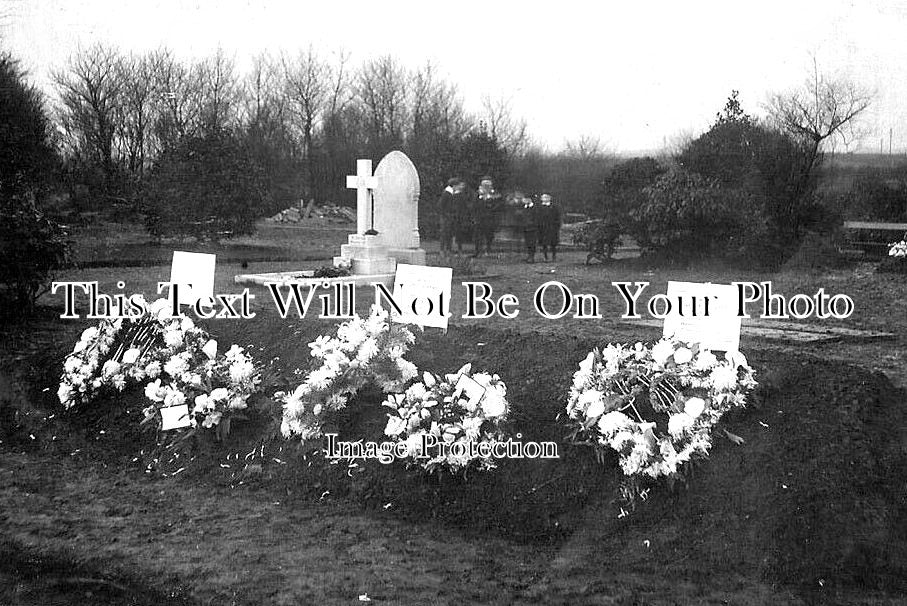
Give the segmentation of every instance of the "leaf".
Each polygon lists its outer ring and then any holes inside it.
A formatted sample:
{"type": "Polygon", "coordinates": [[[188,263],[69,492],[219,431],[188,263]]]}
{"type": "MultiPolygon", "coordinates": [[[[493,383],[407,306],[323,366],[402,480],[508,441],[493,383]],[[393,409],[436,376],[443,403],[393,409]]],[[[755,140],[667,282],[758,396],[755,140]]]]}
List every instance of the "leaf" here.
{"type": "Polygon", "coordinates": [[[727,430],[724,430],[726,437],[732,442],[737,445],[742,445],[746,442],[743,438],[732,433],[727,430]]]}

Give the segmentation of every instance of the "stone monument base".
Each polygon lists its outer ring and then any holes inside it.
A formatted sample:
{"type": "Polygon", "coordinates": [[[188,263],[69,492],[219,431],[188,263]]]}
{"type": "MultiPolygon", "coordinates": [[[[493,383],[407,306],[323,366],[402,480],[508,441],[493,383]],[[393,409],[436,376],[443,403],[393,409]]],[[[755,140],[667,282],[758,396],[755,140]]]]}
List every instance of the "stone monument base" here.
{"type": "Polygon", "coordinates": [[[379,235],[350,234],[348,238],[348,243],[341,246],[341,254],[333,258],[334,267],[349,267],[352,275],[366,275],[390,273],[395,273],[397,260],[390,253],[388,247],[382,244],[379,235]]]}
{"type": "Polygon", "coordinates": [[[426,250],[419,248],[413,249],[389,249],[388,254],[395,259],[397,263],[403,263],[413,265],[426,265],[426,250]]]}

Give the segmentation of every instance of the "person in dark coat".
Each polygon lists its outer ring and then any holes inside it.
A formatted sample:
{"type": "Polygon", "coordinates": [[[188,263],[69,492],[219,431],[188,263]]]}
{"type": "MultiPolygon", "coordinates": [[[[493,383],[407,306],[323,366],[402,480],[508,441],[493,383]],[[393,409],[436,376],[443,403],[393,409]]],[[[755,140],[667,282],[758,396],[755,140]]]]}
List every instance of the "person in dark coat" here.
{"type": "MultiPolygon", "coordinates": [[[[452,178],[447,181],[447,186],[441,194],[438,205],[440,250],[442,257],[450,254],[452,250],[452,242],[457,230],[457,222],[466,211],[462,207],[466,206],[465,194],[465,182],[458,178],[452,178]]],[[[458,246],[462,246],[459,239],[458,246]]]]}
{"type": "Polygon", "coordinates": [[[473,200],[474,208],[473,216],[474,222],[474,241],[475,248],[474,256],[491,253],[494,235],[497,230],[503,208],[503,198],[494,188],[492,178],[485,175],[480,182],[480,186],[473,200]]]}
{"type": "Polygon", "coordinates": [[[525,262],[533,264],[536,251],[538,239],[539,227],[538,213],[539,207],[528,194],[520,199],[520,206],[517,211],[518,220],[523,233],[524,243],[526,249],[527,255],[525,262]]]}
{"type": "Polygon", "coordinates": [[[552,260],[556,262],[557,247],[559,243],[559,239],[561,224],[561,211],[559,206],[554,203],[550,194],[543,194],[541,197],[541,202],[539,210],[540,220],[539,241],[545,260],[548,260],[548,251],[552,256],[552,260]]]}
{"type": "Polygon", "coordinates": [[[472,236],[474,230],[473,219],[473,204],[470,195],[467,190],[467,183],[463,180],[459,178],[457,184],[454,188],[452,217],[453,229],[453,234],[455,238],[457,246],[457,254],[462,254],[464,243],[468,242],[472,236]]]}

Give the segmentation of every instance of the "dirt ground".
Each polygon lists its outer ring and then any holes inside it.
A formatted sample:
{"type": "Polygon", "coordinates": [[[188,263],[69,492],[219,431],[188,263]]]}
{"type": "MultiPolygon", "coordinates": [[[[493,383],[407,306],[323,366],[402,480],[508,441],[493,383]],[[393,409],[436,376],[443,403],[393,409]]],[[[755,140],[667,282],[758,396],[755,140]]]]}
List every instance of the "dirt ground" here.
{"type": "MultiPolygon", "coordinates": [[[[51,309],[25,326],[3,327],[0,374],[0,604],[344,604],[365,601],[392,604],[813,604],[907,604],[907,436],[904,407],[907,363],[907,307],[903,277],[873,273],[868,264],[835,271],[787,270],[771,275],[725,271],[648,269],[633,260],[585,267],[581,252],[562,253],[557,263],[522,264],[514,251],[478,261],[485,276],[454,277],[453,328],[423,334],[412,355],[419,366],[445,371],[470,360],[503,376],[514,408],[512,423],[532,437],[563,441],[564,428],[554,421],[576,363],[597,343],[657,339],[659,331],[620,320],[621,301],[611,281],[649,281],[653,292],[663,292],[666,281],[773,281],[776,292],[812,294],[818,288],[850,295],[857,306],[852,318],[828,324],[892,333],[881,341],[850,338],[807,344],[744,336],[740,345],[755,367],[760,386],[746,411],[728,417],[726,428],[747,440],[741,447],[722,439],[684,487],[662,488],[630,518],[618,518],[619,473],[579,447],[565,447],[560,459],[544,468],[522,461],[465,483],[430,480],[398,467],[328,468],[274,435],[268,415],[252,419],[224,442],[202,441],[175,453],[161,449],[167,438],[137,430],[141,393],[103,401],[90,410],[63,415],[53,401],[60,361],[87,322],[58,320],[60,296],[44,299],[51,309]],[[602,319],[544,319],[532,310],[533,292],[549,279],[600,297],[602,319]],[[488,281],[496,294],[512,293],[520,299],[520,317],[464,320],[463,280],[488,281]]],[[[255,345],[255,353],[287,372],[307,366],[308,342],[332,323],[314,318],[279,319],[265,291],[256,289],[256,320],[210,322],[207,328],[225,342],[255,345]]],[[[152,293],[154,282],[168,278],[168,266],[74,269],[61,280],[98,280],[102,291],[114,292],[117,280],[127,281],[126,291],[152,293]]],[[[301,268],[299,262],[238,262],[219,265],[217,292],[237,292],[233,274],[301,268]]],[[[364,414],[350,432],[374,431],[374,419],[364,414]]]]}

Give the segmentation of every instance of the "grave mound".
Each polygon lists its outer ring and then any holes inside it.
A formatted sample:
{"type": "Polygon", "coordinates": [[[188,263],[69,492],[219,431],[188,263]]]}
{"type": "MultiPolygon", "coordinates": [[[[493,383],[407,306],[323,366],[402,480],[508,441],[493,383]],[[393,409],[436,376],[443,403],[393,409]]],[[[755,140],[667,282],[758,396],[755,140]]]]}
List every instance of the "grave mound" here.
{"type": "MultiPolygon", "coordinates": [[[[709,460],[695,464],[685,484],[658,485],[630,516],[619,517],[621,474],[614,460],[599,464],[590,450],[566,443],[567,428],[556,420],[575,366],[596,343],[584,339],[456,327],[445,336],[433,332],[420,337],[410,357],[419,367],[447,373],[470,361],[475,369],[499,373],[508,386],[512,425],[525,439],[557,441],[561,458],[553,461],[505,460],[496,471],[463,479],[427,477],[401,466],[368,461],[354,467],[328,465],[274,433],[274,419],[254,414],[222,443],[206,440],[184,444],[183,458],[165,467],[157,436],[137,430],[141,407],[138,389],[117,401],[100,401],[80,414],[67,415],[41,431],[67,436],[56,441],[59,449],[81,448],[106,465],[143,466],[157,457],[160,470],[185,466],[180,481],[244,484],[268,500],[290,496],[301,504],[325,497],[346,499],[377,516],[392,516],[421,524],[445,523],[477,539],[491,532],[523,544],[571,546],[577,560],[569,565],[636,571],[658,570],[662,575],[700,579],[718,576],[754,577],[808,591],[831,587],[907,592],[907,465],[903,397],[886,378],[854,366],[775,352],[747,352],[760,384],[746,409],[727,415],[722,426],[747,440],[740,447],[717,435],[709,460]],[[259,449],[266,455],[252,461],[241,474],[221,467],[227,456],[259,449]]],[[[282,369],[307,368],[307,341],[317,333],[304,322],[286,330],[286,321],[273,318],[274,326],[233,325],[220,337],[240,343],[261,342],[261,359],[279,356],[282,369]]],[[[385,419],[377,392],[365,392],[335,425],[342,438],[381,440],[385,419]]],[[[34,442],[20,433],[17,445],[34,442]]]]}

